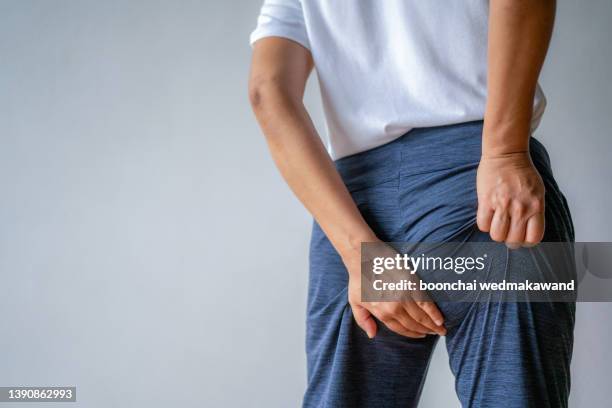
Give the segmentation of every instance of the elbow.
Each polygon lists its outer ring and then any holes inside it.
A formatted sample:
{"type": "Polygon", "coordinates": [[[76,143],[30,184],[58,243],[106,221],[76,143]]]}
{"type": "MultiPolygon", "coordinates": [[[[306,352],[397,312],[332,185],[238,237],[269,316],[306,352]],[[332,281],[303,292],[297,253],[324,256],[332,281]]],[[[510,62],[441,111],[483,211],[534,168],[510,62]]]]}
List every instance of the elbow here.
{"type": "Polygon", "coordinates": [[[250,81],[248,89],[248,93],[249,101],[251,106],[254,111],[260,110],[264,102],[264,91],[260,85],[251,83],[250,81]]]}
{"type": "Polygon", "coordinates": [[[274,95],[278,93],[277,87],[271,79],[251,78],[249,82],[248,91],[248,95],[251,107],[256,112],[264,110],[271,105],[274,98],[274,95]]]}
{"type": "Polygon", "coordinates": [[[248,92],[249,100],[253,111],[257,114],[262,112],[275,111],[279,109],[292,109],[298,106],[301,101],[299,93],[294,91],[287,83],[280,78],[269,76],[253,77],[249,80],[248,92]]]}

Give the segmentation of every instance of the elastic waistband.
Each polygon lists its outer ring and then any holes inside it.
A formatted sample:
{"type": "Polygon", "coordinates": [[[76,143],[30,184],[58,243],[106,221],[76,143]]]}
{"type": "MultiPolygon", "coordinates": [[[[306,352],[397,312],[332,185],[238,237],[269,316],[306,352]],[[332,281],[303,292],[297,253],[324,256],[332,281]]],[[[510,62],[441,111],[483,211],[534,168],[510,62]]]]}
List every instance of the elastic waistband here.
{"type": "MultiPolygon", "coordinates": [[[[463,170],[477,168],[481,155],[483,120],[443,126],[413,129],[391,142],[373,149],[342,158],[335,162],[336,167],[350,191],[395,180],[402,176],[428,175],[443,171],[447,173],[451,169],[463,170]]],[[[532,137],[530,141],[530,150],[532,158],[540,167],[549,167],[549,158],[545,148],[539,141],[532,137]]]]}

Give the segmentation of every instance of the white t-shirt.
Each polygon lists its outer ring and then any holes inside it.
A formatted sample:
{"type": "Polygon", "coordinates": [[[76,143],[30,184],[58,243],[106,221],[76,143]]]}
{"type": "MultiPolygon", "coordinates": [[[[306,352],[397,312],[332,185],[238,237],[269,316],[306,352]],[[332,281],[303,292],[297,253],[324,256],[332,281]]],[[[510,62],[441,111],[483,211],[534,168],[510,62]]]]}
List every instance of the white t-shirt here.
{"type": "MultiPolygon", "coordinates": [[[[250,38],[251,44],[264,37],[275,36],[290,39],[311,50],[320,85],[327,126],[328,149],[331,156],[336,159],[373,148],[392,141],[414,128],[446,125],[483,119],[486,99],[488,0],[265,0],[256,27],[250,38]]],[[[539,85],[534,102],[532,130],[537,126],[545,108],[545,99],[539,85]]]]}

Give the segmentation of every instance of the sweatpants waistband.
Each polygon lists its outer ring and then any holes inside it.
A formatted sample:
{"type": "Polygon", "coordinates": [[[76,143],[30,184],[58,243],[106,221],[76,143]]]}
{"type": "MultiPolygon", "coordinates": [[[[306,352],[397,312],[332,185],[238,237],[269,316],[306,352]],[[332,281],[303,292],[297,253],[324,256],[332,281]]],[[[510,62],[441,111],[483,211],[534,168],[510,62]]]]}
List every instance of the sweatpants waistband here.
{"type": "MultiPolygon", "coordinates": [[[[483,120],[436,127],[418,128],[413,129],[393,141],[381,146],[340,159],[335,162],[336,167],[348,188],[352,191],[393,180],[400,176],[415,176],[420,174],[424,175],[473,167],[478,165],[481,155],[483,120]]],[[[550,159],[544,146],[532,136],[530,142],[530,152],[532,159],[539,169],[550,171],[550,159]]]]}

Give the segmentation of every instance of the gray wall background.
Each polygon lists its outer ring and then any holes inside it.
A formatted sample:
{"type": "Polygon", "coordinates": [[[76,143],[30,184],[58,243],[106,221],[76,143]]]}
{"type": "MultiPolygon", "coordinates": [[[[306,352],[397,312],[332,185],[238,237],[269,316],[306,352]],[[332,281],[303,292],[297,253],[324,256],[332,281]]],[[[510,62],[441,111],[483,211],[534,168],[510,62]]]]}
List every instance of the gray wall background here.
{"type": "MultiPolygon", "coordinates": [[[[0,0],[0,319],[2,323],[0,385],[77,385],[79,402],[72,407],[287,407],[299,405],[305,382],[305,361],[303,349],[309,217],[277,175],[247,103],[246,90],[250,50],[247,41],[261,1],[79,0],[0,0]]],[[[550,151],[557,178],[571,203],[579,240],[612,240],[610,166],[612,117],[610,113],[612,52],[609,25],[612,3],[606,0],[582,2],[560,1],[556,34],[542,80],[549,99],[548,110],[538,134],[550,151]]],[[[610,304],[580,304],[577,322],[572,407],[608,406],[612,360],[609,345],[612,329],[610,304]]],[[[423,395],[422,407],[457,407],[444,347],[438,347],[423,395]]],[[[307,101],[319,129],[324,129],[315,80],[309,86],[307,101]]]]}

